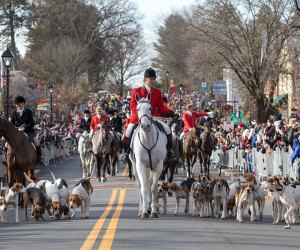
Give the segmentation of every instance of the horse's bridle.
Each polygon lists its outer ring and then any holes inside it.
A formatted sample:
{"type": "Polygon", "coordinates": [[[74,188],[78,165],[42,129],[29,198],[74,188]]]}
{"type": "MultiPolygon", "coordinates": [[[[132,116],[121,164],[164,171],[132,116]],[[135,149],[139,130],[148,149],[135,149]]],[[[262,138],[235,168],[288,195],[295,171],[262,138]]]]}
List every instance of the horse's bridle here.
{"type": "MultiPolygon", "coordinates": [[[[147,151],[149,158],[151,172],[153,170],[151,154],[151,150],[157,145],[159,137],[159,132],[157,126],[155,125],[157,133],[157,136],[155,144],[149,149],[141,142],[139,130],[137,134],[138,136],[139,141],[144,149],[147,151]]],[[[145,114],[141,116],[138,121],[139,121],[139,125],[138,129],[140,129],[141,120],[143,117],[147,117],[151,123],[150,124],[150,128],[151,126],[152,125],[154,121],[152,117],[150,117],[146,114],[145,114]]],[[[150,102],[145,100],[142,101],[138,103],[140,104],[141,103],[146,103],[150,104],[150,102]]]]}
{"type": "MultiPolygon", "coordinates": [[[[138,120],[140,125],[141,121],[141,120],[143,117],[147,117],[151,123],[150,126],[151,126],[154,120],[153,119],[153,118],[146,114],[142,115],[138,120]]],[[[145,100],[141,101],[137,104],[146,103],[147,103],[151,105],[149,101],[145,100]]]]}

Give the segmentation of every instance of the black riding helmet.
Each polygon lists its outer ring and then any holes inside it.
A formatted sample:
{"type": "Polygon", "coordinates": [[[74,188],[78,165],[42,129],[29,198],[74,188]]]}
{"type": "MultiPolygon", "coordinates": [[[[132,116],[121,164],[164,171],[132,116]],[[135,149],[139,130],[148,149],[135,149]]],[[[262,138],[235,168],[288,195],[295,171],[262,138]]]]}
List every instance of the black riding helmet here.
{"type": "Polygon", "coordinates": [[[25,98],[22,96],[17,96],[15,99],[15,104],[25,103],[25,98]]]}

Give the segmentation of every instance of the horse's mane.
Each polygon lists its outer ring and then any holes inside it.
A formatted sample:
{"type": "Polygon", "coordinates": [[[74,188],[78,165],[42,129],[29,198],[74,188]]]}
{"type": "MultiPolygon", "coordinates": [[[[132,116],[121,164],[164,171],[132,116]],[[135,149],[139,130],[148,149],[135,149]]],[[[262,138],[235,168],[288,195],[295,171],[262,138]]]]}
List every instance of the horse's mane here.
{"type": "Polygon", "coordinates": [[[3,130],[3,126],[6,126],[7,128],[12,130],[13,134],[17,135],[17,134],[21,135],[19,134],[25,134],[20,132],[22,131],[20,131],[10,122],[5,118],[1,116],[0,119],[0,128],[1,126],[3,130]]]}

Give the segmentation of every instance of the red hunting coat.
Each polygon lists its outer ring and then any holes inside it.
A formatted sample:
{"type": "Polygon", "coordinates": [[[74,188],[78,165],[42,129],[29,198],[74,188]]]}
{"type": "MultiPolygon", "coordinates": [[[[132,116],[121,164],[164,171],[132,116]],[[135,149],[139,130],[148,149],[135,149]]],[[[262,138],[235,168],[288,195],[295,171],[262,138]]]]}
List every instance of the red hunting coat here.
{"type": "MultiPolygon", "coordinates": [[[[151,88],[150,95],[151,95],[150,102],[150,103],[152,107],[152,116],[156,117],[160,117],[160,114],[167,114],[170,112],[169,111],[163,102],[161,91],[155,88],[151,88]]],[[[136,95],[137,93],[140,98],[147,98],[148,93],[147,88],[143,86],[138,88],[133,89],[130,104],[130,109],[132,113],[131,120],[130,118],[130,123],[137,124],[138,124],[138,117],[136,109],[137,107],[136,95]]]]}
{"type": "Polygon", "coordinates": [[[209,116],[207,112],[190,112],[186,111],[183,115],[184,129],[184,133],[186,133],[188,132],[190,128],[196,127],[197,123],[197,117],[209,116]]]}
{"type": "Polygon", "coordinates": [[[97,115],[94,115],[91,120],[90,129],[94,131],[96,131],[100,128],[97,127],[97,125],[102,123],[104,121],[108,120],[108,116],[104,115],[101,115],[100,118],[100,120],[97,115]]]}

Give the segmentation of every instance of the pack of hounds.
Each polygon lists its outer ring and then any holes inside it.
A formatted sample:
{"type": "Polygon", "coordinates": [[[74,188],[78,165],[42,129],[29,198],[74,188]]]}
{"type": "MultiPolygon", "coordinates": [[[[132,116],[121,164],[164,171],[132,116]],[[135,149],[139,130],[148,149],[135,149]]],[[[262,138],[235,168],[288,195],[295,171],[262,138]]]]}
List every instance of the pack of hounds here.
{"type": "Polygon", "coordinates": [[[158,206],[157,211],[163,214],[167,213],[167,198],[174,196],[176,201],[174,215],[178,214],[180,199],[185,200],[185,205],[184,212],[188,213],[190,209],[189,206],[191,197],[193,206],[192,213],[193,217],[214,217],[224,219],[231,216],[235,216],[237,221],[241,223],[244,221],[243,216],[246,208],[250,216],[250,221],[252,222],[263,219],[263,212],[267,195],[270,194],[272,199],[273,224],[278,224],[281,220],[285,220],[286,224],[283,229],[290,229],[292,224],[299,223],[300,189],[300,185],[296,185],[293,179],[283,178],[282,176],[265,178],[261,183],[253,173],[246,173],[236,181],[232,182],[225,180],[221,175],[212,180],[208,174],[200,174],[197,180],[193,178],[189,178],[181,181],[177,181],[170,183],[163,181],[159,181],[158,186],[158,193],[157,200],[158,206]],[[159,200],[162,200],[162,206],[159,205],[159,200]],[[256,210],[256,203],[258,208],[258,216],[256,210]]]}
{"type": "MultiPolygon", "coordinates": [[[[219,175],[213,181],[208,174],[200,174],[197,180],[193,178],[189,178],[181,181],[176,181],[169,183],[165,181],[159,181],[158,186],[157,205],[157,213],[167,214],[167,201],[168,197],[175,197],[176,203],[174,215],[178,214],[180,199],[185,199],[185,213],[189,213],[190,197],[192,197],[193,205],[192,215],[195,217],[214,217],[224,219],[230,216],[235,216],[237,221],[242,224],[244,211],[248,208],[251,222],[263,220],[263,212],[265,204],[266,194],[271,194],[272,198],[273,224],[277,224],[282,220],[286,221],[285,229],[290,229],[292,224],[300,223],[299,217],[300,195],[300,185],[295,184],[294,180],[275,176],[267,178],[261,182],[251,173],[247,173],[236,181],[229,182],[219,175]],[[258,217],[256,211],[256,203],[259,211],[258,217]],[[163,203],[162,206],[158,205],[161,199],[163,203]]],[[[19,193],[23,195],[25,217],[25,221],[28,221],[28,206],[32,203],[31,216],[36,220],[44,220],[43,214],[47,211],[51,218],[58,219],[62,218],[69,219],[75,217],[75,209],[81,207],[80,219],[89,218],[89,210],[93,188],[90,182],[90,178],[85,178],[76,183],[71,193],[65,180],[60,178],[57,180],[52,172],[53,182],[46,180],[42,180],[36,183],[25,174],[26,178],[31,183],[25,188],[22,184],[18,183],[14,184],[11,188],[6,187],[1,189],[0,196],[0,214],[2,223],[6,223],[7,205],[13,205],[15,210],[15,217],[16,223],[19,223],[18,209],[19,193]]]]}
{"type": "Polygon", "coordinates": [[[36,220],[44,220],[44,213],[47,211],[50,217],[56,219],[64,218],[69,219],[75,217],[75,208],[81,208],[80,218],[82,219],[89,218],[89,209],[91,201],[91,195],[93,191],[93,188],[90,182],[90,178],[81,179],[78,183],[77,182],[70,193],[66,180],[59,178],[57,180],[52,172],[51,173],[53,177],[53,182],[46,180],[42,180],[35,182],[24,173],[25,177],[29,181],[29,185],[25,188],[22,184],[16,183],[10,188],[6,187],[1,189],[0,196],[0,214],[2,224],[7,222],[7,205],[13,205],[15,210],[15,219],[16,223],[20,223],[18,211],[19,203],[19,195],[23,196],[25,216],[25,221],[28,221],[28,206],[32,204],[31,217],[36,220]]]}

